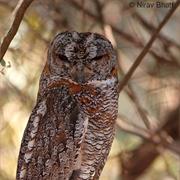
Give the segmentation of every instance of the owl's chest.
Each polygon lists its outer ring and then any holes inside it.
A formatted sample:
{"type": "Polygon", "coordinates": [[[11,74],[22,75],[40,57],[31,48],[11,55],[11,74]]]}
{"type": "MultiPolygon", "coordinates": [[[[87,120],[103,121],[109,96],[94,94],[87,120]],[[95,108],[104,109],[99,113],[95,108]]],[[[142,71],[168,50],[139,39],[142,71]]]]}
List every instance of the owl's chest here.
{"type": "Polygon", "coordinates": [[[86,91],[77,95],[76,96],[77,102],[78,102],[81,109],[88,117],[90,119],[97,120],[97,123],[106,120],[114,121],[114,118],[115,120],[117,116],[118,104],[118,94],[116,88],[116,84],[112,84],[112,86],[107,85],[105,86],[100,86],[95,88],[94,91],[86,91]]]}

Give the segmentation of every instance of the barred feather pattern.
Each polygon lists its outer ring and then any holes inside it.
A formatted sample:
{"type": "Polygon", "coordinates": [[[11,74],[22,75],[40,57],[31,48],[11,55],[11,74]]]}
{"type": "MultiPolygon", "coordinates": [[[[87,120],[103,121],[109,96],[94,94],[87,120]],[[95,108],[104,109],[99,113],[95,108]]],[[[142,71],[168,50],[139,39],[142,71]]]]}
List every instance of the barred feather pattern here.
{"type": "Polygon", "coordinates": [[[31,114],[23,136],[18,161],[17,173],[16,180],[98,180],[107,159],[115,133],[115,121],[117,117],[118,101],[116,63],[116,56],[111,44],[104,36],[94,33],[63,32],[57,35],[51,43],[48,52],[47,61],[41,76],[38,95],[36,104],[31,114]]]}

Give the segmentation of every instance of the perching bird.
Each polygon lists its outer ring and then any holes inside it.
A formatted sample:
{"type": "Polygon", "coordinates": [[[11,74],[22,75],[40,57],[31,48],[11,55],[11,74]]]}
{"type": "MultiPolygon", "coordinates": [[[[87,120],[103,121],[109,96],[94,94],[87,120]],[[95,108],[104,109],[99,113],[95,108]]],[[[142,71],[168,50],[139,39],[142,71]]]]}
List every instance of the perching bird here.
{"type": "Polygon", "coordinates": [[[105,163],[110,150],[114,135],[115,127],[115,121],[117,117],[118,105],[118,92],[117,88],[118,84],[116,69],[116,58],[114,50],[110,42],[104,36],[94,33],[63,32],[56,35],[48,50],[47,61],[41,76],[40,81],[37,102],[33,110],[24,133],[18,160],[17,176],[17,180],[98,180],[105,163]]]}

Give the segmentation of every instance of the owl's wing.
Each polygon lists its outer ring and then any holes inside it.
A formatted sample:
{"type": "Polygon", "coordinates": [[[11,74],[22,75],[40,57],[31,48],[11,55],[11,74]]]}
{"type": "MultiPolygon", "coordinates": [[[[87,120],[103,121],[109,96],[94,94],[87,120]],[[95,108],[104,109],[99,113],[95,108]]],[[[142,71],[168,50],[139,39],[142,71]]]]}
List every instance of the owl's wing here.
{"type": "Polygon", "coordinates": [[[53,89],[44,97],[38,98],[38,101],[30,117],[26,128],[24,134],[21,146],[18,163],[17,175],[17,179],[60,179],[69,179],[74,169],[78,168],[79,164],[78,163],[79,151],[81,144],[83,136],[83,132],[85,132],[87,122],[84,121],[84,115],[81,113],[77,104],[73,97],[69,94],[68,90],[64,88],[60,88],[58,89],[53,89]]]}

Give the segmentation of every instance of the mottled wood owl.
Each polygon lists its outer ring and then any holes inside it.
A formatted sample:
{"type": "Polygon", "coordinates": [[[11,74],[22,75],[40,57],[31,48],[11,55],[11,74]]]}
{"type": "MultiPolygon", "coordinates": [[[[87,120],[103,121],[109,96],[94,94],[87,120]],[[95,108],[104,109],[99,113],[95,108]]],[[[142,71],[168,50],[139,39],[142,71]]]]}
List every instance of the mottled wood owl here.
{"type": "Polygon", "coordinates": [[[116,69],[116,57],[115,52],[111,44],[104,36],[94,33],[63,32],[55,36],[48,49],[47,61],[40,79],[39,90],[36,104],[29,119],[23,138],[19,155],[17,173],[17,180],[98,180],[105,163],[110,150],[114,135],[115,127],[115,121],[117,117],[118,103],[118,92],[117,88],[118,84],[116,69]]]}

